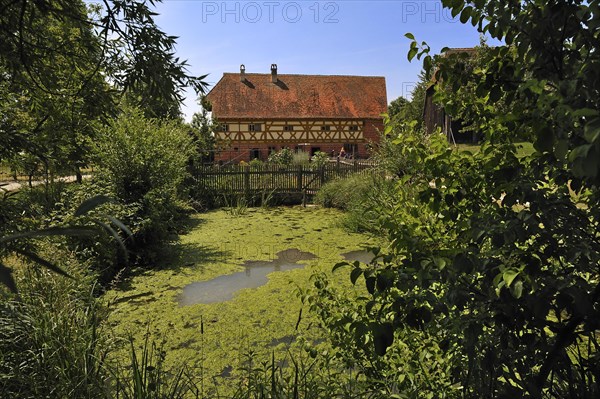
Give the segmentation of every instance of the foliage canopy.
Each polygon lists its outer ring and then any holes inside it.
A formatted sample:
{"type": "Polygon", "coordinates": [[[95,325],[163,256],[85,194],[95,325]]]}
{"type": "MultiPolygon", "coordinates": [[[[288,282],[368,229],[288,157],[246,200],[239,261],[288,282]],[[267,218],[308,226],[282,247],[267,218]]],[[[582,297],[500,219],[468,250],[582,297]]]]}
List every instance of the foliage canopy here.
{"type": "MultiPolygon", "coordinates": [[[[432,135],[427,146],[419,143],[408,151],[414,170],[398,179],[396,206],[380,205],[391,246],[371,265],[352,264],[351,281],[363,283],[369,294],[355,304],[337,296],[321,278],[314,281],[319,293],[313,302],[332,332],[346,349],[347,360],[362,367],[384,396],[530,397],[535,398],[594,397],[599,395],[600,265],[599,215],[600,87],[600,10],[598,1],[510,2],[492,0],[471,2],[443,0],[444,5],[465,24],[470,23],[480,32],[506,43],[486,50],[485,61],[476,68],[462,68],[453,56],[436,58],[435,78],[448,90],[437,98],[448,109],[459,114],[471,111],[471,121],[488,139],[476,155],[452,151],[443,137],[432,135]],[[515,142],[524,138],[532,140],[537,153],[525,158],[517,158],[515,142]]],[[[408,57],[422,59],[426,70],[434,63],[426,43],[417,43],[412,33],[405,35],[412,41],[408,57]]],[[[400,147],[411,131],[390,129],[400,147]]]]}

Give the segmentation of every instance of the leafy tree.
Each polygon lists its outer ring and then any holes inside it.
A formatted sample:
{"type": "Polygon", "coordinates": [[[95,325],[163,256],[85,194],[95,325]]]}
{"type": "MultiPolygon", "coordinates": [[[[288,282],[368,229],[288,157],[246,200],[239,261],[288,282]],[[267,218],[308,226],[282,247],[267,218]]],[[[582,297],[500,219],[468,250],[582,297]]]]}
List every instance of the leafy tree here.
{"type": "Polygon", "coordinates": [[[201,111],[193,114],[190,126],[197,153],[197,161],[201,161],[204,159],[210,159],[210,155],[215,148],[215,132],[220,127],[218,123],[211,118],[210,119],[209,113],[212,108],[204,96],[200,97],[201,111]]]}
{"type": "Polygon", "coordinates": [[[425,96],[427,88],[431,83],[430,74],[423,70],[419,75],[419,80],[416,84],[411,93],[411,100],[408,100],[403,97],[400,97],[392,101],[388,107],[388,115],[392,120],[410,124],[414,121],[415,129],[421,129],[422,125],[425,96]]]}
{"type": "Polygon", "coordinates": [[[190,86],[200,92],[206,88],[202,78],[189,75],[186,63],[174,55],[175,38],[164,33],[156,25],[153,18],[156,14],[150,8],[155,2],[114,0],[87,7],[82,1],[50,0],[35,1],[25,0],[0,0],[0,73],[2,80],[0,87],[0,108],[4,115],[0,123],[0,157],[4,158],[22,152],[37,158],[47,171],[66,166],[76,169],[86,163],[90,144],[100,123],[104,123],[115,115],[115,95],[124,94],[130,101],[140,104],[148,116],[179,118],[179,106],[183,96],[183,89],[190,86]]]}
{"type": "Polygon", "coordinates": [[[415,126],[416,129],[423,129],[423,113],[426,93],[427,89],[431,84],[431,75],[428,71],[424,70],[419,73],[418,81],[411,93],[411,101],[405,111],[405,118],[408,122],[415,121],[417,122],[415,126]]]}
{"type": "MultiPolygon", "coordinates": [[[[433,135],[428,146],[416,145],[410,153],[420,172],[406,175],[398,181],[396,206],[380,208],[390,243],[389,252],[372,265],[352,264],[351,280],[363,281],[368,295],[347,304],[327,294],[320,282],[319,301],[328,298],[341,306],[323,317],[334,334],[345,332],[363,365],[379,372],[369,376],[384,393],[417,396],[426,391],[435,396],[434,382],[445,381],[450,385],[443,395],[469,397],[591,398],[599,396],[600,270],[599,204],[600,98],[600,6],[598,1],[508,2],[492,0],[468,2],[443,0],[443,4],[464,23],[470,23],[480,31],[506,43],[487,50],[480,68],[464,68],[451,57],[439,57],[435,78],[456,95],[441,104],[465,116],[471,108],[482,112],[472,112],[470,122],[479,127],[488,140],[476,155],[452,151],[443,137],[433,135]],[[431,373],[407,366],[425,360],[451,365],[441,380],[426,378],[418,385],[407,384],[431,373]],[[515,142],[530,136],[537,151],[529,158],[517,158],[515,142]],[[413,334],[423,340],[401,357],[396,354],[413,334]]],[[[419,45],[411,34],[406,34],[412,41],[408,57],[422,59],[427,71],[434,61],[425,42],[419,45]]]]}
{"type": "Polygon", "coordinates": [[[50,15],[45,18],[35,18],[23,14],[27,27],[19,31],[21,47],[15,45],[14,51],[22,50],[25,58],[25,47],[31,48],[32,61],[25,60],[18,66],[14,64],[14,53],[3,54],[0,60],[0,69],[5,78],[0,98],[0,105],[11,117],[3,119],[1,136],[10,136],[0,155],[18,164],[20,160],[15,158],[30,158],[33,164],[40,164],[45,171],[60,169],[61,164],[71,166],[70,174],[84,164],[88,138],[93,137],[94,123],[110,103],[106,84],[101,75],[91,75],[90,71],[96,67],[100,54],[94,49],[99,43],[89,28],[84,29],[69,20],[61,20],[50,15]],[[52,52],[52,48],[66,48],[70,51],[52,52]],[[28,33],[35,32],[35,36],[28,33]]]}
{"type": "Polygon", "coordinates": [[[405,98],[401,96],[391,102],[388,106],[388,114],[391,118],[401,113],[405,107],[409,104],[409,101],[405,98]]]}

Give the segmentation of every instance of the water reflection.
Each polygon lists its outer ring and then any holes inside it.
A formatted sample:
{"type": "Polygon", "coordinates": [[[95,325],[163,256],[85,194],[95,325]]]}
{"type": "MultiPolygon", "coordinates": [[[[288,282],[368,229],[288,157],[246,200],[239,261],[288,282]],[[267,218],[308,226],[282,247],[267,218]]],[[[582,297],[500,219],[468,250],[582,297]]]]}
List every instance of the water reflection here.
{"type": "Polygon", "coordinates": [[[251,288],[256,288],[267,283],[268,280],[267,275],[270,273],[290,270],[304,267],[304,265],[296,262],[317,258],[314,254],[296,249],[289,249],[277,253],[276,258],[272,261],[247,261],[243,263],[245,270],[241,272],[220,276],[211,280],[192,283],[184,287],[183,291],[178,298],[179,305],[183,306],[201,303],[206,304],[226,301],[231,300],[236,292],[242,289],[251,288]]]}
{"type": "Polygon", "coordinates": [[[369,263],[375,258],[375,254],[372,252],[364,250],[354,250],[356,251],[352,251],[345,253],[341,254],[344,259],[350,262],[357,261],[358,261],[362,263],[369,263]]]}

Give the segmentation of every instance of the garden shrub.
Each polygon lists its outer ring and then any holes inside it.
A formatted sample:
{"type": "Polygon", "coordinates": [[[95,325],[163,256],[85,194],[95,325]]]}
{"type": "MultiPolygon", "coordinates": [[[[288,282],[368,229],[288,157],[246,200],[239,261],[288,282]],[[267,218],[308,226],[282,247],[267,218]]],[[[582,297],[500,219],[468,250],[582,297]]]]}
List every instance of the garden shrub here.
{"type": "Polygon", "coordinates": [[[341,220],[341,224],[350,231],[357,232],[367,232],[382,235],[384,231],[381,209],[393,207],[396,202],[394,196],[394,189],[396,182],[378,174],[356,174],[348,177],[337,179],[327,183],[318,191],[315,197],[315,203],[322,206],[336,208],[347,211],[341,220]]]}
{"type": "Polygon", "coordinates": [[[263,163],[260,159],[256,158],[254,158],[249,162],[249,166],[254,169],[261,167],[263,164],[263,163]]]}
{"type": "Polygon", "coordinates": [[[406,175],[412,176],[420,173],[420,165],[416,162],[418,154],[418,148],[428,148],[431,144],[431,136],[424,133],[424,131],[415,127],[417,123],[414,121],[392,121],[386,116],[384,121],[386,128],[380,135],[380,139],[374,149],[374,157],[379,168],[389,175],[400,177],[406,175]]]}
{"type": "Polygon", "coordinates": [[[367,196],[367,192],[371,190],[373,186],[373,177],[366,175],[353,175],[346,178],[338,178],[323,185],[317,193],[315,197],[315,203],[322,206],[336,208],[343,210],[349,210],[367,196]]]}
{"type": "Polygon", "coordinates": [[[127,206],[132,213],[123,216],[123,221],[133,231],[137,250],[149,249],[156,243],[166,238],[169,229],[175,226],[175,220],[180,216],[184,199],[182,185],[188,173],[186,167],[194,151],[193,142],[187,131],[180,123],[173,121],[162,121],[145,118],[140,110],[124,107],[122,114],[109,126],[105,129],[95,148],[98,182],[109,189],[109,195],[113,194],[116,200],[127,206]]]}
{"type": "Polygon", "coordinates": [[[317,151],[310,159],[313,165],[319,168],[325,166],[329,161],[329,157],[326,153],[319,151],[317,151]]]}
{"type": "Polygon", "coordinates": [[[268,158],[268,162],[287,166],[291,164],[294,158],[293,152],[288,148],[283,148],[278,151],[271,153],[268,158]]]}
{"type": "Polygon", "coordinates": [[[308,165],[310,160],[310,156],[307,152],[303,151],[299,151],[294,153],[293,154],[292,160],[290,164],[296,166],[304,166],[308,165]]]}

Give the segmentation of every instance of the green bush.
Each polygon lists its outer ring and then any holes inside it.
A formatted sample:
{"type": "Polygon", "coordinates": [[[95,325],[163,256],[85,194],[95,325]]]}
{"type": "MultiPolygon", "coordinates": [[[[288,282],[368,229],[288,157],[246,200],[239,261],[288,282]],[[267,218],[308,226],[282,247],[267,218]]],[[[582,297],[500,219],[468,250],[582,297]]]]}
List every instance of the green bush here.
{"type": "Polygon", "coordinates": [[[317,151],[310,159],[313,165],[319,168],[325,165],[329,162],[329,157],[326,153],[319,151],[317,151]]]}
{"type": "Polygon", "coordinates": [[[289,148],[284,148],[276,152],[274,152],[269,155],[268,162],[282,165],[286,165],[286,166],[291,164],[294,158],[294,154],[292,152],[289,148]]]}
{"type": "Polygon", "coordinates": [[[315,197],[315,203],[325,207],[330,207],[345,210],[349,210],[353,204],[358,203],[369,189],[372,180],[370,177],[362,175],[356,175],[346,178],[339,178],[325,184],[318,192],[315,197]]]}
{"type": "Polygon", "coordinates": [[[348,177],[335,180],[324,185],[315,196],[315,203],[322,206],[336,208],[347,211],[341,221],[342,225],[350,231],[363,232],[381,233],[383,228],[380,210],[385,207],[391,207],[395,202],[393,193],[395,182],[380,176],[368,174],[370,175],[352,175],[348,177]]]}
{"type": "Polygon", "coordinates": [[[431,136],[424,133],[424,131],[416,128],[417,122],[393,121],[386,117],[386,127],[384,132],[380,135],[380,139],[375,148],[375,153],[374,157],[380,169],[389,174],[400,177],[407,175],[415,175],[420,173],[420,166],[417,161],[417,157],[420,149],[427,148],[431,145],[431,136]]]}
{"type": "Polygon", "coordinates": [[[298,151],[300,152],[293,153],[292,162],[291,160],[291,165],[308,165],[310,160],[310,157],[308,153],[304,151],[298,151]]]}
{"type": "Polygon", "coordinates": [[[260,159],[256,158],[254,158],[249,162],[249,166],[254,169],[255,169],[262,166],[263,164],[263,163],[260,159]]]}
{"type": "Polygon", "coordinates": [[[99,183],[109,189],[109,195],[113,194],[116,200],[128,206],[132,213],[124,216],[123,221],[133,231],[138,248],[150,248],[152,244],[163,240],[179,215],[183,204],[182,184],[188,173],[186,168],[189,158],[193,155],[194,149],[193,143],[185,128],[179,122],[158,120],[145,118],[140,110],[125,107],[122,114],[109,126],[104,131],[95,149],[98,168],[97,177],[99,183]]]}

